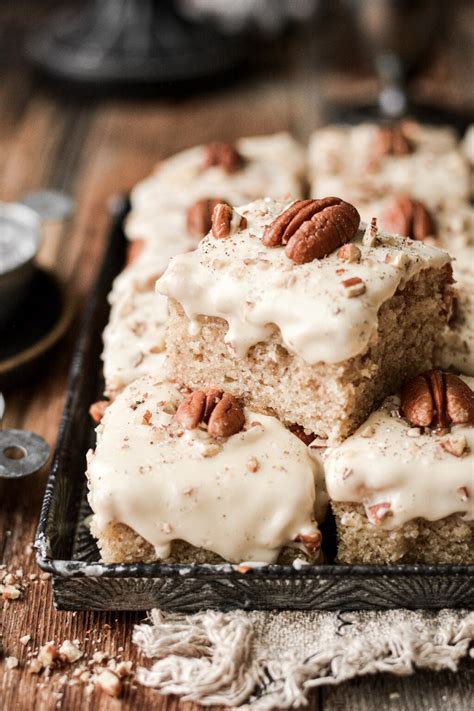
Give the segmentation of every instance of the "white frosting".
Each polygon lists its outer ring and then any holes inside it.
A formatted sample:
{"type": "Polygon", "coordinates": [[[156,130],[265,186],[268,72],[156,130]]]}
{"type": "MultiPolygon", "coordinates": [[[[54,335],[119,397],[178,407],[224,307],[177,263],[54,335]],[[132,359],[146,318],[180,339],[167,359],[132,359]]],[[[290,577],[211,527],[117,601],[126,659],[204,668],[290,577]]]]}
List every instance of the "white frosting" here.
{"type": "Polygon", "coordinates": [[[226,239],[204,238],[194,252],[174,257],[163,275],[156,284],[159,292],[178,301],[192,322],[191,328],[194,333],[200,327],[196,317],[203,315],[223,318],[229,324],[226,339],[229,349],[239,357],[244,357],[250,347],[268,338],[278,327],[284,346],[311,364],[318,362],[337,363],[362,353],[377,332],[379,307],[411,278],[424,268],[438,268],[450,261],[445,252],[421,243],[381,234],[379,246],[371,247],[362,242],[363,226],[354,241],[362,251],[361,263],[342,263],[336,254],[298,266],[287,258],[282,247],[266,248],[261,241],[265,226],[272,222],[290,203],[277,203],[267,198],[237,209],[247,220],[247,228],[226,239]],[[341,281],[360,276],[366,286],[366,293],[349,299],[341,281]]]}
{"type": "MultiPolygon", "coordinates": [[[[169,257],[175,254],[192,250],[196,247],[198,240],[187,233],[187,222],[186,209],[183,205],[177,206],[173,205],[167,206],[150,201],[133,209],[126,218],[125,231],[129,240],[140,239],[152,242],[160,253],[169,257]]],[[[153,180],[152,177],[146,180],[153,180]]]]}
{"type": "Polygon", "coordinates": [[[167,299],[152,291],[140,291],[126,290],[113,305],[109,322],[103,333],[104,350],[102,356],[104,364],[104,374],[107,394],[112,395],[143,374],[151,374],[157,380],[166,380],[166,365],[165,338],[168,309],[167,299]]]}
{"type": "Polygon", "coordinates": [[[274,562],[283,546],[291,545],[297,536],[317,533],[314,520],[316,508],[324,502],[324,494],[316,494],[316,487],[322,473],[305,445],[275,418],[245,410],[245,430],[228,438],[211,439],[205,429],[182,430],[172,417],[183,396],[170,384],[156,385],[152,377],[144,377],[127,387],[110,406],[97,430],[98,438],[96,452],[88,454],[89,501],[95,515],[96,527],[100,530],[111,521],[126,524],[153,545],[159,558],[169,557],[171,541],[178,539],[214,552],[231,562],[251,561],[274,562]]]}
{"type": "Polygon", "coordinates": [[[151,238],[162,229],[173,235],[172,229],[184,234],[185,210],[201,198],[220,197],[234,206],[267,195],[277,198],[297,197],[301,195],[301,182],[305,169],[305,156],[303,148],[287,133],[279,133],[274,135],[239,139],[236,143],[236,147],[246,161],[242,168],[229,174],[221,168],[216,166],[203,170],[206,147],[198,146],[179,153],[160,163],[153,174],[135,186],[131,194],[132,212],[127,222],[126,230],[129,237],[151,238]]]}
{"type": "MultiPolygon", "coordinates": [[[[126,294],[132,292],[137,292],[154,291],[156,280],[162,275],[166,268],[172,255],[162,255],[154,244],[146,243],[143,249],[134,260],[132,263],[125,267],[121,273],[114,280],[111,291],[108,296],[108,301],[112,306],[120,300],[126,294]]],[[[175,255],[180,252],[174,252],[175,255]]]]}
{"type": "MultiPolygon", "coordinates": [[[[391,514],[383,517],[379,525],[387,529],[394,529],[418,517],[432,521],[441,519],[455,513],[465,513],[465,519],[474,519],[474,426],[452,426],[450,433],[439,436],[433,433],[421,434],[419,428],[414,428],[396,414],[400,398],[388,398],[380,409],[373,413],[356,432],[337,447],[328,448],[322,452],[328,494],[334,501],[359,503],[364,504],[370,521],[374,519],[369,507],[389,503],[391,514]],[[441,447],[442,442],[457,440],[466,439],[466,448],[463,456],[455,456],[441,447]]],[[[474,378],[462,378],[473,388],[474,378]]]]}
{"type": "Polygon", "coordinates": [[[382,197],[388,193],[406,193],[425,202],[430,207],[454,203],[468,198],[470,190],[468,165],[456,139],[455,131],[448,128],[433,128],[409,122],[404,130],[416,149],[412,153],[402,156],[386,156],[368,170],[367,167],[371,158],[378,129],[374,124],[362,124],[353,127],[333,126],[317,130],[311,138],[309,148],[309,163],[312,180],[312,195],[317,198],[326,195],[336,195],[356,205],[382,197]]]}
{"type": "Polygon", "coordinates": [[[166,378],[165,334],[168,315],[167,298],[155,293],[155,282],[164,271],[172,255],[191,248],[195,242],[186,237],[181,238],[177,237],[174,241],[159,240],[146,242],[137,257],[116,278],[108,298],[111,308],[108,324],[103,334],[104,349],[102,355],[106,385],[106,393],[112,395],[141,375],[148,373],[161,380],[166,378]]]}

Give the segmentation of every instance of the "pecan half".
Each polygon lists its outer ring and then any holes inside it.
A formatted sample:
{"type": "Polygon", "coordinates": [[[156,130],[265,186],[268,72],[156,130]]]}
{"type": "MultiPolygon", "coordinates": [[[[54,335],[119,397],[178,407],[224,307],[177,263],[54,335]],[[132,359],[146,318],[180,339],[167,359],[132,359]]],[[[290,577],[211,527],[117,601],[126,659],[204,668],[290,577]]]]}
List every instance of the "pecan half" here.
{"type": "Polygon", "coordinates": [[[375,140],[373,148],[373,158],[376,160],[388,155],[397,156],[403,156],[412,153],[414,149],[413,145],[403,132],[403,127],[400,123],[389,126],[381,126],[378,131],[375,140]]]}
{"type": "Polygon", "coordinates": [[[403,236],[422,241],[428,237],[436,235],[436,227],[432,216],[424,204],[420,201],[404,196],[400,196],[390,203],[386,209],[383,216],[383,225],[387,230],[403,236]]]}
{"type": "Polygon", "coordinates": [[[231,206],[226,203],[218,203],[214,208],[212,216],[212,235],[217,239],[224,239],[230,236],[231,233],[240,229],[245,229],[247,222],[246,218],[235,212],[231,206]]]}
{"type": "Polygon", "coordinates": [[[205,153],[203,165],[203,170],[214,166],[222,168],[226,173],[232,173],[242,168],[245,162],[243,157],[232,144],[217,142],[211,142],[205,148],[205,153]]]}
{"type": "Polygon", "coordinates": [[[212,437],[228,437],[239,432],[245,424],[245,418],[243,410],[237,399],[230,394],[216,389],[205,391],[198,390],[190,394],[186,400],[179,406],[174,419],[186,429],[194,429],[202,422],[207,424],[208,432],[212,437]]]}
{"type": "Polygon", "coordinates": [[[208,431],[211,436],[218,437],[228,437],[239,432],[243,427],[245,423],[245,418],[243,410],[236,398],[228,393],[224,393],[222,397],[213,410],[208,422],[208,431]]]}
{"type": "Polygon", "coordinates": [[[402,390],[401,403],[401,410],[406,419],[414,426],[442,429],[448,428],[452,424],[467,424],[474,425],[474,393],[467,384],[456,375],[436,370],[431,370],[417,376],[409,381],[402,390]]]}
{"type": "Polygon", "coordinates": [[[186,429],[195,429],[202,420],[206,406],[206,392],[198,390],[190,394],[183,403],[180,404],[176,412],[174,419],[186,429]]]}
{"type": "Polygon", "coordinates": [[[263,237],[263,243],[268,247],[275,247],[281,245],[286,245],[285,254],[296,263],[301,264],[325,257],[352,239],[357,231],[360,221],[359,213],[353,206],[336,197],[328,197],[323,199],[305,200],[298,200],[291,205],[266,228],[263,237]]]}
{"type": "Polygon", "coordinates": [[[214,208],[224,200],[216,198],[205,198],[195,202],[187,211],[186,222],[188,234],[194,237],[202,238],[211,230],[212,224],[212,216],[214,208]]]}

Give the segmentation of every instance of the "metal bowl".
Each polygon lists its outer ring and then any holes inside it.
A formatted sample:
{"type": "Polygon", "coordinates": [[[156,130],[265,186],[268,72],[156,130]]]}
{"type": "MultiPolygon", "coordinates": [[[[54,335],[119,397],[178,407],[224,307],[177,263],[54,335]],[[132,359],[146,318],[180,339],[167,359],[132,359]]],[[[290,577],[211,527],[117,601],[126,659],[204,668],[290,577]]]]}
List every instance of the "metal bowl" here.
{"type": "Polygon", "coordinates": [[[9,316],[17,306],[29,284],[34,271],[34,260],[38,250],[41,233],[41,221],[36,212],[24,205],[17,203],[0,203],[0,328],[5,324],[9,316]],[[17,252],[14,258],[7,259],[7,245],[13,245],[17,252]]]}

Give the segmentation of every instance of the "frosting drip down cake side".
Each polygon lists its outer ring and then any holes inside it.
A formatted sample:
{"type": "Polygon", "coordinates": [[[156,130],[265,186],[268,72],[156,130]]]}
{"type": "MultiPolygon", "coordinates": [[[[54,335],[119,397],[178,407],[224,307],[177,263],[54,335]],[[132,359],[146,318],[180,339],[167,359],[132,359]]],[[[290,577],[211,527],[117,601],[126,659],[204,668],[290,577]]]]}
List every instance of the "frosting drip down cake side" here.
{"type": "Polygon", "coordinates": [[[268,230],[290,210],[299,214],[294,218],[302,224],[301,210],[311,210],[313,201],[285,203],[264,199],[234,210],[224,237],[215,237],[211,231],[194,252],[173,258],[164,275],[157,282],[158,291],[169,298],[167,349],[170,370],[176,379],[194,388],[212,383],[242,398],[251,406],[275,413],[281,420],[301,425],[307,431],[332,440],[343,439],[356,429],[377,403],[409,377],[432,365],[434,348],[447,319],[449,307],[450,260],[447,253],[430,246],[355,225],[351,241],[339,247],[330,240],[325,255],[298,263],[288,256],[288,245],[266,246],[268,230]]]}

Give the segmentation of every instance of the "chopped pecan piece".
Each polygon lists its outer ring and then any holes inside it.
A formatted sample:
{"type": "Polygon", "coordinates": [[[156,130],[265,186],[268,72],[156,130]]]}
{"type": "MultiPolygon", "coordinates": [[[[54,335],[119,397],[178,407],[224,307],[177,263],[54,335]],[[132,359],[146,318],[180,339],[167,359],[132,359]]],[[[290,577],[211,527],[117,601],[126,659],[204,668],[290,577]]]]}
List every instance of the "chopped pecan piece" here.
{"type": "Polygon", "coordinates": [[[376,217],[372,217],[370,222],[367,226],[362,239],[362,243],[367,247],[372,248],[376,247],[378,243],[378,230],[377,219],[376,217]]]}
{"type": "Polygon", "coordinates": [[[352,243],[347,243],[342,246],[338,251],[338,258],[342,261],[352,263],[360,261],[361,257],[361,251],[358,246],[352,243]]]}
{"type": "Polygon", "coordinates": [[[463,436],[458,437],[450,437],[447,439],[442,441],[440,445],[445,451],[454,456],[459,457],[463,456],[466,452],[467,448],[467,439],[463,436]]]}
{"type": "Polygon", "coordinates": [[[150,410],[146,410],[144,414],[143,413],[142,424],[149,425],[151,422],[152,417],[152,413],[150,410]]]}
{"type": "Polygon", "coordinates": [[[203,170],[214,166],[222,168],[226,173],[232,173],[242,168],[245,162],[243,157],[233,145],[227,143],[211,142],[205,148],[205,155],[203,165],[203,170]]]}
{"type": "Polygon", "coordinates": [[[214,437],[228,437],[239,432],[245,423],[245,418],[243,410],[237,399],[229,393],[223,393],[215,388],[207,391],[195,391],[179,406],[174,419],[186,429],[194,429],[202,422],[208,425],[208,433],[214,437]]]}
{"type": "Polygon", "coordinates": [[[132,264],[136,260],[143,249],[145,245],[145,240],[141,239],[135,239],[130,241],[127,248],[126,265],[128,266],[132,264]]]}
{"type": "Polygon", "coordinates": [[[242,574],[245,574],[251,571],[251,567],[247,565],[239,565],[234,567],[234,570],[242,574]]]}
{"type": "Polygon", "coordinates": [[[109,400],[104,400],[102,401],[98,401],[92,404],[89,409],[89,413],[91,417],[96,424],[100,423],[104,415],[107,408],[111,403],[109,400]]]}
{"type": "Polygon", "coordinates": [[[402,156],[407,155],[413,152],[414,148],[412,142],[405,136],[401,123],[389,126],[383,126],[379,128],[373,148],[373,158],[376,160],[388,155],[397,156],[402,156]]]}
{"type": "Polygon", "coordinates": [[[187,211],[187,230],[188,234],[194,237],[202,238],[211,230],[212,224],[212,216],[214,208],[220,203],[225,202],[221,199],[215,198],[197,200],[187,211]]]}
{"type": "Polygon", "coordinates": [[[436,370],[431,370],[417,376],[409,381],[403,388],[401,400],[401,407],[402,413],[412,426],[427,427],[433,427],[439,429],[446,429],[452,424],[467,424],[474,425],[474,393],[467,384],[456,375],[436,370]]]}
{"type": "Polygon", "coordinates": [[[392,515],[390,503],[385,502],[377,504],[368,507],[368,510],[372,518],[375,525],[380,525],[385,518],[392,515]]]}
{"type": "Polygon", "coordinates": [[[435,224],[432,216],[424,204],[420,201],[404,196],[400,196],[390,203],[384,212],[383,221],[384,226],[387,230],[403,236],[422,241],[431,236],[435,236],[436,232],[435,224]]]}
{"type": "Polygon", "coordinates": [[[319,530],[318,530],[310,534],[301,534],[297,535],[293,542],[302,543],[309,555],[314,556],[316,552],[320,549],[322,540],[322,536],[319,530]]]}
{"type": "Polygon", "coordinates": [[[298,200],[291,205],[269,225],[265,229],[263,243],[268,247],[275,247],[281,245],[286,245],[285,254],[296,263],[301,264],[325,257],[352,239],[356,233],[360,222],[360,215],[353,206],[336,197],[329,197],[324,199],[312,200],[298,200]]]}
{"type": "Polygon", "coordinates": [[[246,218],[240,215],[232,209],[232,207],[226,203],[218,203],[214,208],[212,216],[212,235],[217,239],[228,238],[232,232],[241,229],[245,229],[247,222],[246,218]]]}
{"type": "Polygon", "coordinates": [[[366,292],[366,286],[363,280],[359,277],[352,277],[341,282],[342,286],[343,286],[345,295],[349,298],[353,298],[357,296],[361,295],[366,292]]]}

